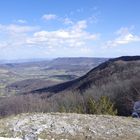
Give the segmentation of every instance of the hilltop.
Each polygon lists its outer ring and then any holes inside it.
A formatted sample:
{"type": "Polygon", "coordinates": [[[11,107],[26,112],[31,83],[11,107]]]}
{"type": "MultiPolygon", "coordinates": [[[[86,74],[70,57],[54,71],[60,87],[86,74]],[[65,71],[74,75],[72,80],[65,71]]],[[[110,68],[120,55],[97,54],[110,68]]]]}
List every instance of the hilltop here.
{"type": "MultiPolygon", "coordinates": [[[[140,56],[127,56],[118,58],[111,59],[101,64],[94,68],[84,75],[74,80],[73,80],[52,86],[46,87],[45,82],[36,80],[37,84],[36,84],[31,81],[27,81],[34,85],[36,85],[33,91],[26,92],[18,94],[14,96],[10,97],[1,98],[0,103],[0,116],[8,116],[14,114],[24,113],[29,112],[66,112],[73,113],[73,112],[77,113],[100,114],[116,114],[122,116],[130,116],[133,110],[133,106],[135,102],[140,100],[140,56]],[[39,83],[44,88],[39,88],[38,85],[39,83]]],[[[25,87],[31,87],[24,80],[23,84],[21,81],[19,89],[21,87],[27,90],[25,87]]],[[[49,82],[50,85],[52,84],[50,80],[49,82]]]]}
{"type": "Polygon", "coordinates": [[[122,56],[124,57],[114,58],[116,59],[111,59],[107,61],[102,63],[88,72],[88,73],[82,76],[81,77],[74,80],[59,84],[55,86],[44,88],[33,91],[34,92],[38,93],[41,92],[53,92],[55,93],[60,92],[64,90],[71,90],[69,89],[76,90],[85,90],[88,88],[90,88],[90,85],[95,84],[95,85],[104,84],[105,82],[109,82],[108,79],[111,79],[115,74],[115,76],[119,76],[119,80],[124,80],[132,78],[137,75],[138,76],[139,76],[140,64],[140,56],[122,56]],[[123,77],[120,76],[123,75],[123,77]],[[134,70],[136,69],[137,71],[134,70]]]}
{"type": "Polygon", "coordinates": [[[115,105],[118,110],[118,114],[120,115],[124,115],[126,116],[131,115],[134,102],[140,99],[140,56],[122,56],[124,57],[114,58],[116,59],[111,59],[101,64],[94,68],[84,75],[79,78],[63,83],[48,87],[35,90],[29,93],[36,94],[47,94],[48,96],[53,98],[53,95],[56,99],[56,96],[64,96],[65,93],[70,92],[75,92],[83,94],[86,96],[90,94],[93,98],[98,99],[103,95],[107,96],[113,101],[115,105]]]}

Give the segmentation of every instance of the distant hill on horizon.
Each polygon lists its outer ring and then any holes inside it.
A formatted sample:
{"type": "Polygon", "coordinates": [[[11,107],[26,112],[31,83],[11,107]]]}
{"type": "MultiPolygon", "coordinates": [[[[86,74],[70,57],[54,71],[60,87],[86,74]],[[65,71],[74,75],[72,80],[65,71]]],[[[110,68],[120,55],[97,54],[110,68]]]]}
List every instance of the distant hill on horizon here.
{"type": "Polygon", "coordinates": [[[110,59],[106,57],[55,57],[53,58],[39,58],[25,59],[0,59],[0,64],[11,64],[15,63],[13,64],[20,63],[35,63],[33,62],[37,63],[35,62],[53,61],[51,60],[55,61],[54,60],[56,61],[69,60],[75,60],[75,59],[79,60],[83,60],[88,59],[88,60],[95,59],[110,59]]]}

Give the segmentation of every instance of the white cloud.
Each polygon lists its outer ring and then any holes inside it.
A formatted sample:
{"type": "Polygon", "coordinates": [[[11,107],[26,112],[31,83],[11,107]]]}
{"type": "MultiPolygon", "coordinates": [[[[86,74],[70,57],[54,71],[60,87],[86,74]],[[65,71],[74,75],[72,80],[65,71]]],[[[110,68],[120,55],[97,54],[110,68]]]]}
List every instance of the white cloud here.
{"type": "Polygon", "coordinates": [[[12,50],[17,48],[17,49],[27,46],[26,43],[27,37],[28,39],[30,35],[28,34],[31,34],[39,29],[38,27],[34,26],[27,26],[12,24],[6,25],[0,24],[0,37],[1,35],[0,42],[0,46],[1,52],[3,49],[3,51],[7,49],[11,49],[12,50]]]}
{"type": "Polygon", "coordinates": [[[17,20],[17,22],[22,24],[27,23],[27,21],[22,19],[18,19],[20,20],[17,20]]]}
{"type": "Polygon", "coordinates": [[[52,20],[56,20],[63,23],[64,24],[68,25],[72,25],[73,23],[73,22],[70,18],[66,17],[67,18],[56,16],[58,15],[52,14],[45,14],[42,16],[42,20],[43,19],[47,21],[52,20]]]}
{"type": "Polygon", "coordinates": [[[2,49],[6,47],[7,46],[7,42],[0,42],[0,49],[2,49]]]}
{"type": "Polygon", "coordinates": [[[69,18],[64,18],[63,21],[63,23],[67,25],[72,24],[74,24],[72,20],[69,18]]]}
{"type": "Polygon", "coordinates": [[[89,54],[87,53],[90,53],[92,50],[90,48],[86,47],[82,47],[80,50],[81,52],[89,54]]]}
{"type": "Polygon", "coordinates": [[[13,24],[8,25],[4,25],[0,24],[0,31],[10,33],[22,33],[34,31],[38,29],[38,27],[30,26],[25,26],[13,24]]]}
{"type": "Polygon", "coordinates": [[[85,20],[80,20],[82,21],[78,21],[74,26],[75,29],[80,30],[88,28],[87,27],[87,21],[85,20]]]}
{"type": "Polygon", "coordinates": [[[107,41],[106,45],[104,46],[107,47],[116,47],[121,45],[128,44],[133,42],[137,42],[140,41],[140,36],[134,35],[135,34],[131,33],[131,29],[127,28],[120,28],[116,33],[118,36],[116,39],[107,41]]]}
{"type": "Polygon", "coordinates": [[[54,14],[46,14],[42,16],[42,20],[43,19],[47,21],[56,19],[58,17],[54,14]]]}

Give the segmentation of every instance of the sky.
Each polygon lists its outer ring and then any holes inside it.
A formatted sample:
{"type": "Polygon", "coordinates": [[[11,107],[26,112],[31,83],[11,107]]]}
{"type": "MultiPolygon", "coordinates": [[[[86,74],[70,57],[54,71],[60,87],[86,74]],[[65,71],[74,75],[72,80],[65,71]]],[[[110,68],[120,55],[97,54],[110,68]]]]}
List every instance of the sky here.
{"type": "Polygon", "coordinates": [[[126,55],[140,55],[140,15],[139,17],[140,9],[140,0],[4,0],[0,2],[0,60],[27,59],[47,58],[66,57],[116,57],[126,55]]]}

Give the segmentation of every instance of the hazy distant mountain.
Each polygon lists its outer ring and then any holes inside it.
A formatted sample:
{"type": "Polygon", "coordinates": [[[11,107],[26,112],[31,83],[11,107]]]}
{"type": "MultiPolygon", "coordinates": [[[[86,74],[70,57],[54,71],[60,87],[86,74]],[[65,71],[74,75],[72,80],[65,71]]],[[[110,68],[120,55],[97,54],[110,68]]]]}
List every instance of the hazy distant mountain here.
{"type": "Polygon", "coordinates": [[[69,57],[65,58],[58,58],[50,60],[45,60],[39,61],[39,59],[37,59],[37,61],[21,62],[21,60],[20,59],[20,63],[9,63],[1,64],[0,67],[0,85],[4,88],[0,88],[0,92],[3,93],[9,94],[27,92],[45,87],[51,86],[50,85],[48,81],[50,81],[51,85],[54,84],[72,80],[77,78],[81,76],[96,66],[107,60],[107,58],[98,58],[78,57],[74,57],[72,58],[69,57]]]}
{"type": "Polygon", "coordinates": [[[0,64],[13,63],[22,63],[35,62],[48,61],[53,59],[41,58],[35,58],[33,59],[21,59],[7,60],[0,60],[0,64]]]}

